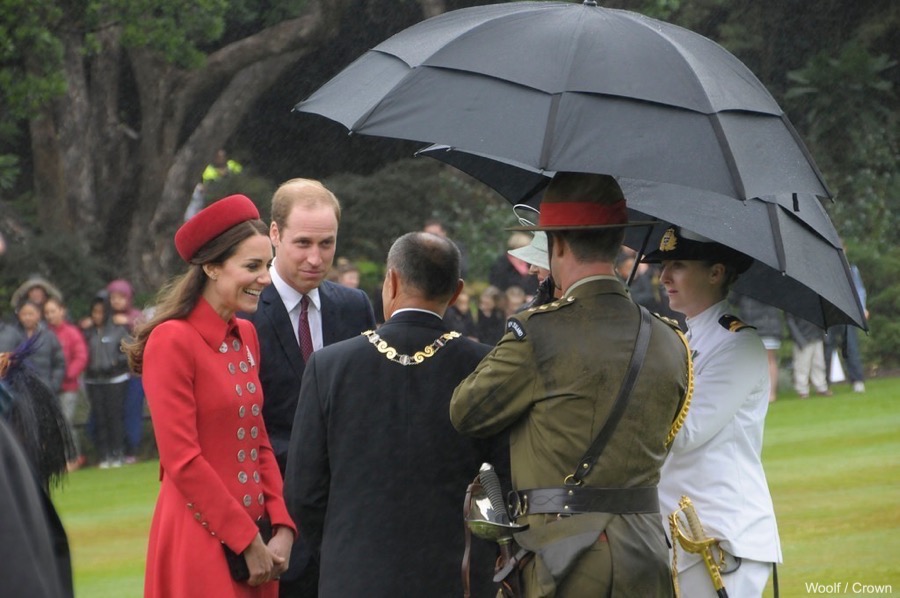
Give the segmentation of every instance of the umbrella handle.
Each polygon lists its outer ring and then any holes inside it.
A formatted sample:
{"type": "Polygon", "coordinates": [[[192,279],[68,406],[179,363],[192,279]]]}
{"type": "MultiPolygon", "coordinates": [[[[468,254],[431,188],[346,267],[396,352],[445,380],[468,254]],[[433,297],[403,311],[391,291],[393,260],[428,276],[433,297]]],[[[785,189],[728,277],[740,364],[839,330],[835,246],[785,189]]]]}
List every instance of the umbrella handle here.
{"type": "Polygon", "coordinates": [[[647,226],[647,231],[640,249],[632,266],[632,268],[627,281],[627,286],[630,287],[636,275],[641,260],[645,254],[645,251],[649,242],[650,236],[652,232],[652,227],[647,226]]]}

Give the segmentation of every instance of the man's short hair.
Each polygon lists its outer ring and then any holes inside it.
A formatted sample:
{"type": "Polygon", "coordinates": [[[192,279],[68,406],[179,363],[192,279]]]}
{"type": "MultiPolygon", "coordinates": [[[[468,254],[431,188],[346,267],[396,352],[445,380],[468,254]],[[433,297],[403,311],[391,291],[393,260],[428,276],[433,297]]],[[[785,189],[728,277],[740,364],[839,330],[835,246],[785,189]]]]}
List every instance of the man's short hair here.
{"type": "Polygon", "coordinates": [[[307,208],[316,207],[322,205],[329,206],[334,209],[337,222],[340,225],[341,213],[340,203],[336,196],[319,181],[311,179],[296,178],[284,182],[275,192],[272,197],[271,214],[272,221],[277,225],[279,231],[284,230],[288,218],[294,206],[298,205],[307,208]]]}
{"type": "Polygon", "coordinates": [[[412,232],[399,237],[393,244],[388,253],[387,267],[394,270],[405,284],[420,292],[425,299],[445,301],[450,299],[456,291],[460,277],[460,253],[455,244],[448,239],[432,233],[420,232],[412,232]]]}

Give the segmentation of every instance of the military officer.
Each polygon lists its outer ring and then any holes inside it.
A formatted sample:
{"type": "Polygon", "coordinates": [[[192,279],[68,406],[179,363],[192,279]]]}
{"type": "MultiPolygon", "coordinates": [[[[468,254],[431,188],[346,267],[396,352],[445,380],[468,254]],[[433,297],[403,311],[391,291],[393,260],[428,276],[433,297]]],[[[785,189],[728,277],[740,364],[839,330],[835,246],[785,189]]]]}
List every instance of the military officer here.
{"type": "MultiPolygon", "coordinates": [[[[671,309],[685,315],[693,355],[694,389],[691,408],[664,464],[659,485],[661,509],[665,515],[677,509],[682,496],[690,497],[708,537],[718,538],[726,560],[721,579],[730,597],[761,597],[774,563],[781,562],[781,551],[772,501],[760,458],[765,418],[769,404],[770,384],[766,350],[755,329],[738,320],[726,299],[731,284],[753,263],[749,257],[687,230],[673,227],[664,234],[658,250],[647,255],[644,262],[662,263],[661,281],[666,288],[671,309]]],[[[716,596],[709,573],[697,554],[677,554],[678,583],[683,596],[700,598],[716,596]]]]}
{"type": "Polygon", "coordinates": [[[558,172],[544,194],[538,226],[517,228],[546,231],[548,237],[549,265],[553,280],[563,293],[562,298],[510,318],[506,335],[454,392],[450,409],[451,420],[460,433],[485,437],[508,429],[517,524],[529,523],[530,529],[515,536],[518,544],[536,553],[521,574],[526,596],[672,596],[673,590],[656,489],[673,424],[683,407],[689,385],[689,357],[685,342],[669,324],[648,315],[649,345],[628,402],[605,447],[578,487],[571,476],[608,418],[634,352],[642,314],[615,273],[614,262],[628,225],[625,199],[613,176],[558,172]]]}

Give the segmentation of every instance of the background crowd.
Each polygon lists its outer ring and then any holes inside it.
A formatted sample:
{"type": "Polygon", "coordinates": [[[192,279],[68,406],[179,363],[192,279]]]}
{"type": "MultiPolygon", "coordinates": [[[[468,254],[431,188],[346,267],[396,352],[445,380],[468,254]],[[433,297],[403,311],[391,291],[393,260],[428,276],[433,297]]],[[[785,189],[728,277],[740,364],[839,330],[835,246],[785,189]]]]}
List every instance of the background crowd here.
{"type": "MultiPolygon", "coordinates": [[[[0,352],[10,351],[31,338],[35,349],[30,359],[32,367],[58,396],[73,433],[75,452],[69,457],[71,471],[90,461],[102,468],[117,467],[135,462],[141,454],[144,439],[147,418],[141,377],[129,373],[118,341],[129,336],[138,322],[152,314],[152,307],[138,308],[130,282],[116,278],[94,294],[88,314],[71,314],[56,284],[42,276],[35,275],[22,282],[12,295],[10,316],[0,320],[0,352]]],[[[743,320],[756,327],[767,349],[772,387],[770,400],[775,401],[779,384],[791,386],[801,398],[831,395],[830,385],[847,381],[855,392],[865,392],[865,369],[859,349],[858,331],[854,327],[838,326],[825,331],[750,298],[732,293],[730,300],[743,320]]],[[[511,253],[529,244],[530,236],[517,231],[508,237],[508,251],[497,256],[488,281],[469,281],[443,316],[448,325],[465,336],[490,345],[496,344],[505,331],[506,320],[533,300],[538,287],[538,275],[529,272],[529,264],[511,253]]],[[[623,247],[616,265],[618,275],[628,283],[633,299],[653,312],[678,320],[683,325],[683,316],[670,310],[657,265],[640,263],[634,273],[635,259],[633,250],[623,247]]],[[[327,278],[350,289],[360,287],[360,269],[351,259],[338,256],[327,278]]],[[[866,295],[859,269],[851,268],[864,309],[866,295]]],[[[370,294],[377,320],[381,320],[379,288],[370,294]]],[[[422,228],[436,226],[434,220],[422,228]]]]}
{"type": "Polygon", "coordinates": [[[11,297],[12,318],[0,323],[0,353],[11,352],[28,345],[28,365],[58,398],[74,442],[67,459],[70,472],[88,463],[88,454],[99,468],[119,467],[135,462],[140,454],[145,417],[144,398],[140,377],[129,373],[127,360],[121,350],[121,341],[128,338],[144,314],[135,306],[132,285],[124,279],[115,279],[94,293],[88,313],[81,317],[69,313],[62,294],[53,282],[39,275],[34,275],[20,284],[11,297]]]}

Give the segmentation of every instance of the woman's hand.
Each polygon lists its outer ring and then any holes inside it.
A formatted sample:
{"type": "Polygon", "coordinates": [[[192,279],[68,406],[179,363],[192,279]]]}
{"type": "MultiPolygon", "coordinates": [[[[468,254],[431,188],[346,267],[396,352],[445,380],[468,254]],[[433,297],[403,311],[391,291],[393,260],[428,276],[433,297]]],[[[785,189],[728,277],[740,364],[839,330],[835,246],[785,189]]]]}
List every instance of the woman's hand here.
{"type": "Polygon", "coordinates": [[[294,541],[294,535],[290,528],[282,526],[277,526],[275,533],[268,544],[269,549],[275,559],[274,578],[280,577],[289,567],[290,552],[294,541]],[[277,559],[281,559],[280,564],[277,559]]]}
{"type": "Polygon", "coordinates": [[[276,563],[275,558],[263,541],[258,533],[249,546],[243,553],[243,555],[247,563],[250,576],[247,582],[250,586],[258,586],[273,579],[275,575],[275,571],[276,563]]]}

